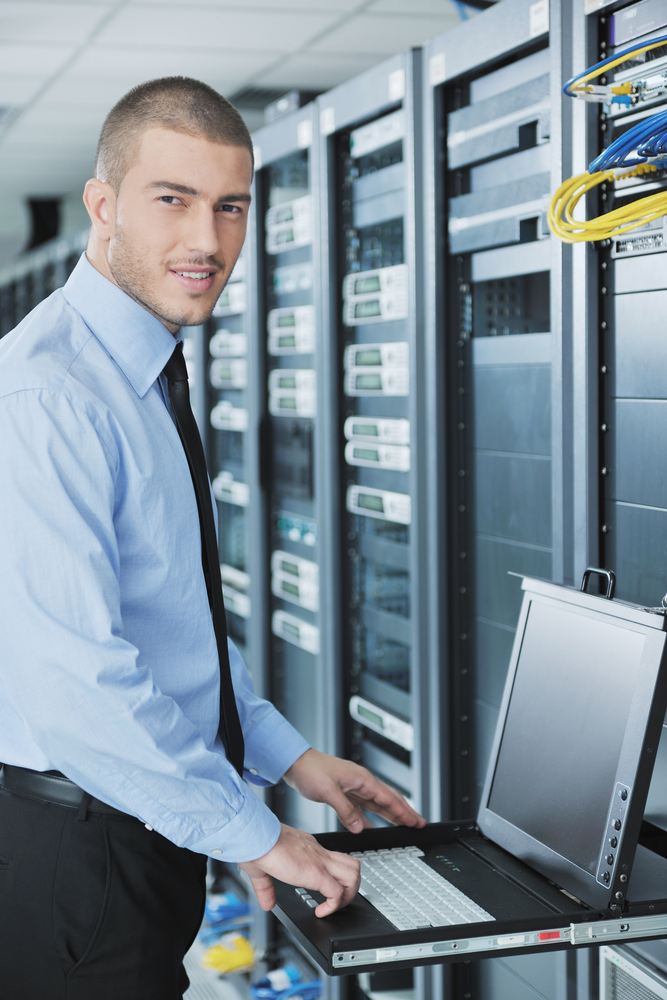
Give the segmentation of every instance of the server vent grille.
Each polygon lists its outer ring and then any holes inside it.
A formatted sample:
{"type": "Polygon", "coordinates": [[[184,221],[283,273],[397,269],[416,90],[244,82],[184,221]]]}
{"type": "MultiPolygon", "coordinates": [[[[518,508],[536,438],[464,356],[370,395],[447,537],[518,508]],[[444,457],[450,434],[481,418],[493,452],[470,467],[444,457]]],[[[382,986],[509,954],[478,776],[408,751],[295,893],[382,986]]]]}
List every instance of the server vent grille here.
{"type": "Polygon", "coordinates": [[[659,1000],[661,995],[643,985],[617,965],[612,965],[610,972],[610,984],[611,988],[609,1000],[659,1000]]]}

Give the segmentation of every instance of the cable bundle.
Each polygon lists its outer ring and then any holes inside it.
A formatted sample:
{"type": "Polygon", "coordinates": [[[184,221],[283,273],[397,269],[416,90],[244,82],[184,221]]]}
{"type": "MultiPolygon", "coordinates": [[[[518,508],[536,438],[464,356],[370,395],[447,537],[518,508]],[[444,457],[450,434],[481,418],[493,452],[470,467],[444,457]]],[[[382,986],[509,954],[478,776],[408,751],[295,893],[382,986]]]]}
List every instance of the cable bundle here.
{"type": "Polygon", "coordinates": [[[662,111],[639,122],[617,139],[589,165],[589,174],[614,168],[619,169],[644,163],[648,160],[667,156],[667,111],[662,111]]]}
{"type": "MultiPolygon", "coordinates": [[[[552,197],[547,217],[550,230],[561,240],[568,243],[595,241],[615,238],[651,222],[667,213],[667,192],[660,192],[633,202],[591,220],[581,222],[574,219],[573,213],[578,203],[585,194],[601,184],[656,172],[667,155],[667,111],[662,111],[638,122],[616,140],[590,164],[588,172],[566,180],[552,197]]],[[[653,82],[625,83],[608,86],[595,86],[590,82],[619,65],[646,52],[664,47],[667,43],[667,34],[642,44],[629,47],[605,59],[569,80],[562,89],[566,95],[596,101],[633,105],[641,98],[652,98],[667,92],[667,79],[657,85],[653,82]]]]}
{"type": "Polygon", "coordinates": [[[601,240],[615,238],[667,214],[667,191],[657,193],[588,221],[574,220],[573,213],[578,202],[588,191],[602,183],[634,177],[657,171],[657,167],[651,164],[641,164],[634,169],[618,175],[614,170],[599,171],[593,174],[586,173],[569,179],[562,184],[553,197],[549,207],[547,219],[550,230],[564,242],[571,243],[601,240]]]}

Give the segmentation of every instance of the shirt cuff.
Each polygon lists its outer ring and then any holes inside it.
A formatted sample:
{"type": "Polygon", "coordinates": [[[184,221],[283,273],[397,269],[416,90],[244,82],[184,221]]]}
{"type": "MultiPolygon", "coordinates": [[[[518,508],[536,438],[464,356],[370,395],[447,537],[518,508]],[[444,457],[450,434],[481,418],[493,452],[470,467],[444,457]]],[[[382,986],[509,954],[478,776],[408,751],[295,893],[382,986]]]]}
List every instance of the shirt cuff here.
{"type": "Polygon", "coordinates": [[[200,840],[186,845],[192,851],[229,863],[236,863],[255,860],[266,854],[276,843],[280,835],[281,827],[280,821],[252,791],[248,790],[243,806],[230,822],[224,825],[219,831],[200,840]]]}
{"type": "Polygon", "coordinates": [[[310,745],[285,718],[275,711],[275,716],[271,718],[271,739],[261,738],[262,734],[253,730],[245,736],[245,757],[246,771],[243,775],[252,783],[258,785],[275,785],[281,780],[286,772],[300,756],[310,749],[310,745]]]}

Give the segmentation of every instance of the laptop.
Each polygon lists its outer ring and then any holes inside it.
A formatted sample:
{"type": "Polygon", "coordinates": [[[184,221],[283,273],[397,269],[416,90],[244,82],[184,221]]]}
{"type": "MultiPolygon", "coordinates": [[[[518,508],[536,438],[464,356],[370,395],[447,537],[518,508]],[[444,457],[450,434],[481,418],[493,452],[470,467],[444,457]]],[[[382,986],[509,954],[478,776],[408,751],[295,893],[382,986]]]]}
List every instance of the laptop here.
{"type": "Polygon", "coordinates": [[[276,915],[323,971],[334,976],[594,944],[667,936],[667,833],[644,821],[644,811],[667,704],[667,636],[665,616],[613,599],[613,573],[587,569],[582,588],[591,573],[604,573],[610,580],[607,598],[524,577],[522,605],[497,727],[477,819],[430,824],[420,830],[394,827],[317,835],[325,848],[360,856],[363,889],[347,907],[324,919],[313,916],[321,895],[276,881],[276,915]]]}

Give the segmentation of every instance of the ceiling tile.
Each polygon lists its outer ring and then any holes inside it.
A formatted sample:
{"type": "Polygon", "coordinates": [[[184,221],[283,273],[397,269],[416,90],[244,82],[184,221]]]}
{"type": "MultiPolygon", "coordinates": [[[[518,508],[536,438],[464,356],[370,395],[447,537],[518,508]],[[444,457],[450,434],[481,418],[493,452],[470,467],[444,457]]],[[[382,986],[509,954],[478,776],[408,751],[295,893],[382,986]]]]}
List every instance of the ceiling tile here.
{"type": "Polygon", "coordinates": [[[26,122],[22,116],[8,132],[3,141],[3,157],[6,150],[17,145],[29,144],[36,144],[37,136],[39,145],[44,146],[47,150],[54,149],[58,146],[74,149],[78,147],[83,148],[91,145],[95,148],[103,120],[101,116],[97,122],[84,124],[63,123],[57,119],[41,125],[37,130],[32,122],[26,122]]]}
{"type": "MultiPolygon", "coordinates": [[[[223,10],[234,9],[250,13],[257,10],[276,9],[281,11],[304,10],[328,11],[338,15],[365,7],[369,0],[251,0],[247,3],[242,3],[238,1],[234,3],[227,0],[196,0],[199,6],[215,7],[223,10]]],[[[145,5],[167,6],[174,5],[183,6],[183,0],[130,0],[131,3],[141,3],[145,5]]]]}
{"type": "Polygon", "coordinates": [[[280,51],[265,52],[213,49],[190,49],[184,46],[170,48],[130,47],[103,45],[91,45],[85,50],[68,69],[65,75],[69,78],[86,77],[99,77],[105,79],[123,78],[133,81],[131,85],[161,76],[186,75],[207,81],[211,78],[233,82],[246,78],[267,68],[281,55],[280,51]]]}
{"type": "Polygon", "coordinates": [[[71,126],[84,128],[89,127],[95,128],[99,126],[105,114],[106,105],[100,104],[85,105],[79,104],[75,105],[68,101],[59,101],[55,103],[48,103],[41,99],[21,113],[20,119],[21,125],[38,131],[53,124],[66,129],[71,126]]]}
{"type": "Polygon", "coordinates": [[[0,44],[0,66],[4,74],[16,74],[49,76],[59,70],[71,56],[75,50],[73,46],[63,45],[32,44],[20,44],[3,41],[0,44]]]}
{"type": "Polygon", "coordinates": [[[76,106],[97,106],[105,110],[104,114],[138,81],[134,78],[113,79],[94,77],[74,77],[67,75],[54,81],[40,98],[38,103],[42,106],[57,107],[63,102],[67,102],[73,110],[76,106]]]}
{"type": "Polygon", "coordinates": [[[352,53],[380,53],[391,55],[402,51],[411,46],[420,44],[442,33],[459,23],[460,17],[449,7],[442,17],[385,15],[356,15],[343,24],[312,45],[312,51],[352,53]]]}
{"type": "Polygon", "coordinates": [[[326,90],[350,79],[378,63],[385,56],[337,54],[306,52],[287,57],[277,68],[261,74],[253,81],[254,85],[289,89],[326,90]]]}
{"type": "MultiPolygon", "coordinates": [[[[438,16],[447,16],[451,10],[456,13],[458,21],[462,20],[457,7],[453,0],[409,0],[409,6],[410,14],[422,14],[438,16]]],[[[406,14],[406,0],[376,0],[364,9],[364,13],[375,13],[406,14]]],[[[474,13],[473,8],[466,8],[470,13],[474,13]]]]}
{"type": "Polygon", "coordinates": [[[110,3],[85,4],[66,2],[44,2],[44,0],[15,0],[11,1],[0,2],[0,37],[5,42],[15,41],[44,42],[54,43],[59,42],[79,43],[85,41],[114,5],[110,3]]]}
{"type": "Polygon", "coordinates": [[[0,106],[21,106],[30,101],[48,77],[36,75],[9,74],[2,72],[0,76],[0,106]]]}
{"type": "Polygon", "coordinates": [[[217,44],[221,48],[234,49],[241,46],[259,50],[295,51],[339,20],[340,14],[305,11],[287,12],[239,8],[221,9],[190,4],[171,13],[171,8],[166,12],[156,6],[137,4],[122,9],[99,34],[97,41],[101,43],[130,45],[208,48],[217,44]]]}
{"type": "Polygon", "coordinates": [[[11,130],[2,143],[2,168],[20,163],[29,167],[38,165],[46,177],[55,164],[75,164],[89,161],[90,142],[63,145],[63,146],[32,141],[11,142],[12,136],[11,130]]]}

